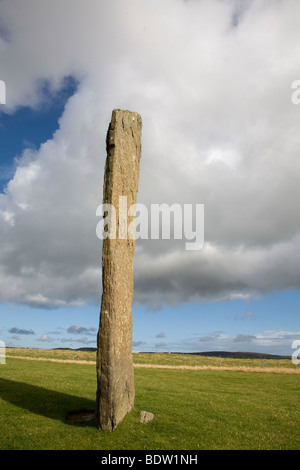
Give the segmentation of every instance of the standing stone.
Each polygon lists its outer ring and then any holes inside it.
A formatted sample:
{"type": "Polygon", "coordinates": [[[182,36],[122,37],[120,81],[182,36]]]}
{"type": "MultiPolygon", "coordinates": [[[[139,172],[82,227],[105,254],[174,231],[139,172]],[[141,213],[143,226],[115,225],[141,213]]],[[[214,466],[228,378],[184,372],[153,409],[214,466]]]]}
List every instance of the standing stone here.
{"type": "Polygon", "coordinates": [[[127,196],[127,209],[136,203],[139,179],[139,166],[141,154],[141,133],[142,123],[141,116],[134,112],[118,110],[114,109],[109,127],[106,140],[107,156],[105,168],[104,181],[103,203],[113,205],[116,211],[116,237],[108,237],[103,239],[102,258],[102,287],[103,287],[99,328],[97,342],[97,425],[104,430],[114,430],[124,417],[133,408],[135,391],[134,386],[134,374],[132,356],[132,312],[133,290],[133,266],[135,247],[135,239],[124,236],[126,229],[134,219],[125,212],[125,219],[119,223],[119,212],[124,215],[124,202],[127,196]],[[122,203],[119,208],[120,195],[122,203]]]}

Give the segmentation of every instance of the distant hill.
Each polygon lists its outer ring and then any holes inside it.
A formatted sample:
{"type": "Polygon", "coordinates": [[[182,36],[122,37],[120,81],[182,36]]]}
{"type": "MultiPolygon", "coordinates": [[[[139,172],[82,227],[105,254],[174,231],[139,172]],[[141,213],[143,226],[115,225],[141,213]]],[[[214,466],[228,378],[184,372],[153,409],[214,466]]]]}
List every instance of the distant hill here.
{"type": "Polygon", "coordinates": [[[62,350],[79,351],[84,351],[93,352],[97,351],[97,348],[89,347],[85,347],[74,349],[75,348],[70,348],[64,347],[66,348],[60,347],[56,348],[51,348],[54,350],[62,350]]]}
{"type": "Polygon", "coordinates": [[[285,356],[269,354],[265,353],[247,352],[238,352],[218,351],[211,351],[207,352],[202,352],[188,353],[194,355],[199,355],[211,357],[233,358],[246,359],[289,359],[292,357],[290,356],[285,356]]]}
{"type": "MultiPolygon", "coordinates": [[[[291,356],[286,356],[254,352],[241,352],[219,351],[207,351],[203,352],[170,352],[170,354],[184,354],[204,356],[211,357],[229,358],[246,359],[291,359],[291,356]]],[[[56,349],[67,350],[82,351],[86,351],[93,352],[97,351],[97,348],[87,347],[84,347],[75,349],[69,348],[53,348],[56,349]]],[[[152,354],[156,354],[158,352],[150,351],[143,351],[146,353],[152,354]]],[[[166,351],[163,353],[167,353],[166,351]]]]}

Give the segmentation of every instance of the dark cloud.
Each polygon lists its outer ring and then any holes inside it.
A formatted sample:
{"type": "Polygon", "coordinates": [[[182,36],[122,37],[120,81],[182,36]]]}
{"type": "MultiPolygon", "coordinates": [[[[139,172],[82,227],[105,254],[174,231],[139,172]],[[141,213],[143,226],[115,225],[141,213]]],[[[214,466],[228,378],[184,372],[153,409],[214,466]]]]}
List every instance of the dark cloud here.
{"type": "Polygon", "coordinates": [[[33,330],[28,330],[21,328],[16,327],[12,327],[9,331],[9,333],[13,334],[22,335],[33,335],[35,334],[33,330]]]}
{"type": "Polygon", "coordinates": [[[71,325],[67,330],[68,333],[82,334],[83,333],[88,335],[93,334],[95,334],[97,330],[93,327],[89,328],[77,326],[75,325],[71,325]]]}
{"type": "Polygon", "coordinates": [[[257,338],[253,335],[238,334],[233,340],[233,343],[240,343],[251,342],[257,338]]]}
{"type": "Polygon", "coordinates": [[[137,347],[142,345],[145,344],[143,341],[133,341],[132,344],[133,347],[137,347]]]}
{"type": "Polygon", "coordinates": [[[156,338],[165,338],[166,336],[164,332],[163,332],[156,334],[156,338]]]}

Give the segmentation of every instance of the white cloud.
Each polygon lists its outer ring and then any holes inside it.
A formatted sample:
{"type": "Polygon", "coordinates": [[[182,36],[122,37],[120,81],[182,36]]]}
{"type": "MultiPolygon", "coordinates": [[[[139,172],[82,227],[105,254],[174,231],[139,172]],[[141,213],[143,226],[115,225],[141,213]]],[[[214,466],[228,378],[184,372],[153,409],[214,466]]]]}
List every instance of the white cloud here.
{"type": "Polygon", "coordinates": [[[166,344],[166,347],[173,348],[173,350],[183,350],[187,352],[192,351],[226,351],[237,352],[241,351],[267,353],[282,355],[292,355],[293,351],[292,345],[294,340],[298,340],[300,336],[299,330],[294,332],[282,330],[265,330],[267,331],[258,332],[251,334],[241,332],[233,336],[219,331],[210,333],[206,335],[187,339],[180,342],[176,345],[172,344],[166,344]]]}
{"type": "Polygon", "coordinates": [[[51,342],[54,340],[47,335],[48,334],[43,334],[37,341],[44,342],[51,342]]]}
{"type": "Polygon", "coordinates": [[[179,241],[145,241],[137,243],[135,266],[135,300],[158,308],[162,302],[173,304],[191,301],[247,297],[282,289],[299,288],[300,271],[299,250],[300,246],[298,204],[300,194],[299,177],[299,130],[300,108],[291,103],[291,84],[298,76],[300,3],[296,1],[250,2],[205,0],[201,2],[176,0],[128,1],[64,0],[62,9],[61,2],[41,0],[2,0],[1,5],[2,21],[7,30],[1,43],[1,77],[7,85],[7,109],[11,112],[19,105],[38,105],[42,100],[40,85],[46,79],[55,93],[66,75],[74,74],[80,81],[78,91],[68,102],[55,135],[37,150],[26,149],[4,194],[0,194],[0,301],[25,303],[46,308],[100,301],[101,245],[96,236],[96,208],[101,203],[106,131],[113,107],[128,108],[141,113],[143,120],[143,142],[139,203],[205,203],[205,248],[197,253],[186,252],[179,241]]]}

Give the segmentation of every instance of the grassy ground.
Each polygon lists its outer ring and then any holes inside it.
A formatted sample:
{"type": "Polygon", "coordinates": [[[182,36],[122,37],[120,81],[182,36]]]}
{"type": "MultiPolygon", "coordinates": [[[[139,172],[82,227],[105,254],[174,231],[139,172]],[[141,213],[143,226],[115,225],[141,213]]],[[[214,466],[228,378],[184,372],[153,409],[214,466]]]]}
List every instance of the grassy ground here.
{"type": "Polygon", "coordinates": [[[95,407],[96,380],[94,363],[59,363],[7,358],[6,365],[0,365],[0,449],[109,449],[145,450],[216,449],[300,449],[300,421],[299,374],[286,374],[254,372],[243,372],[236,370],[185,370],[175,369],[135,368],[135,386],[136,392],[135,407],[113,433],[99,431],[92,422],[81,425],[70,425],[66,423],[66,413],[70,410],[95,407]],[[155,413],[154,421],[145,425],[139,422],[139,414],[142,409],[155,413]]]}

